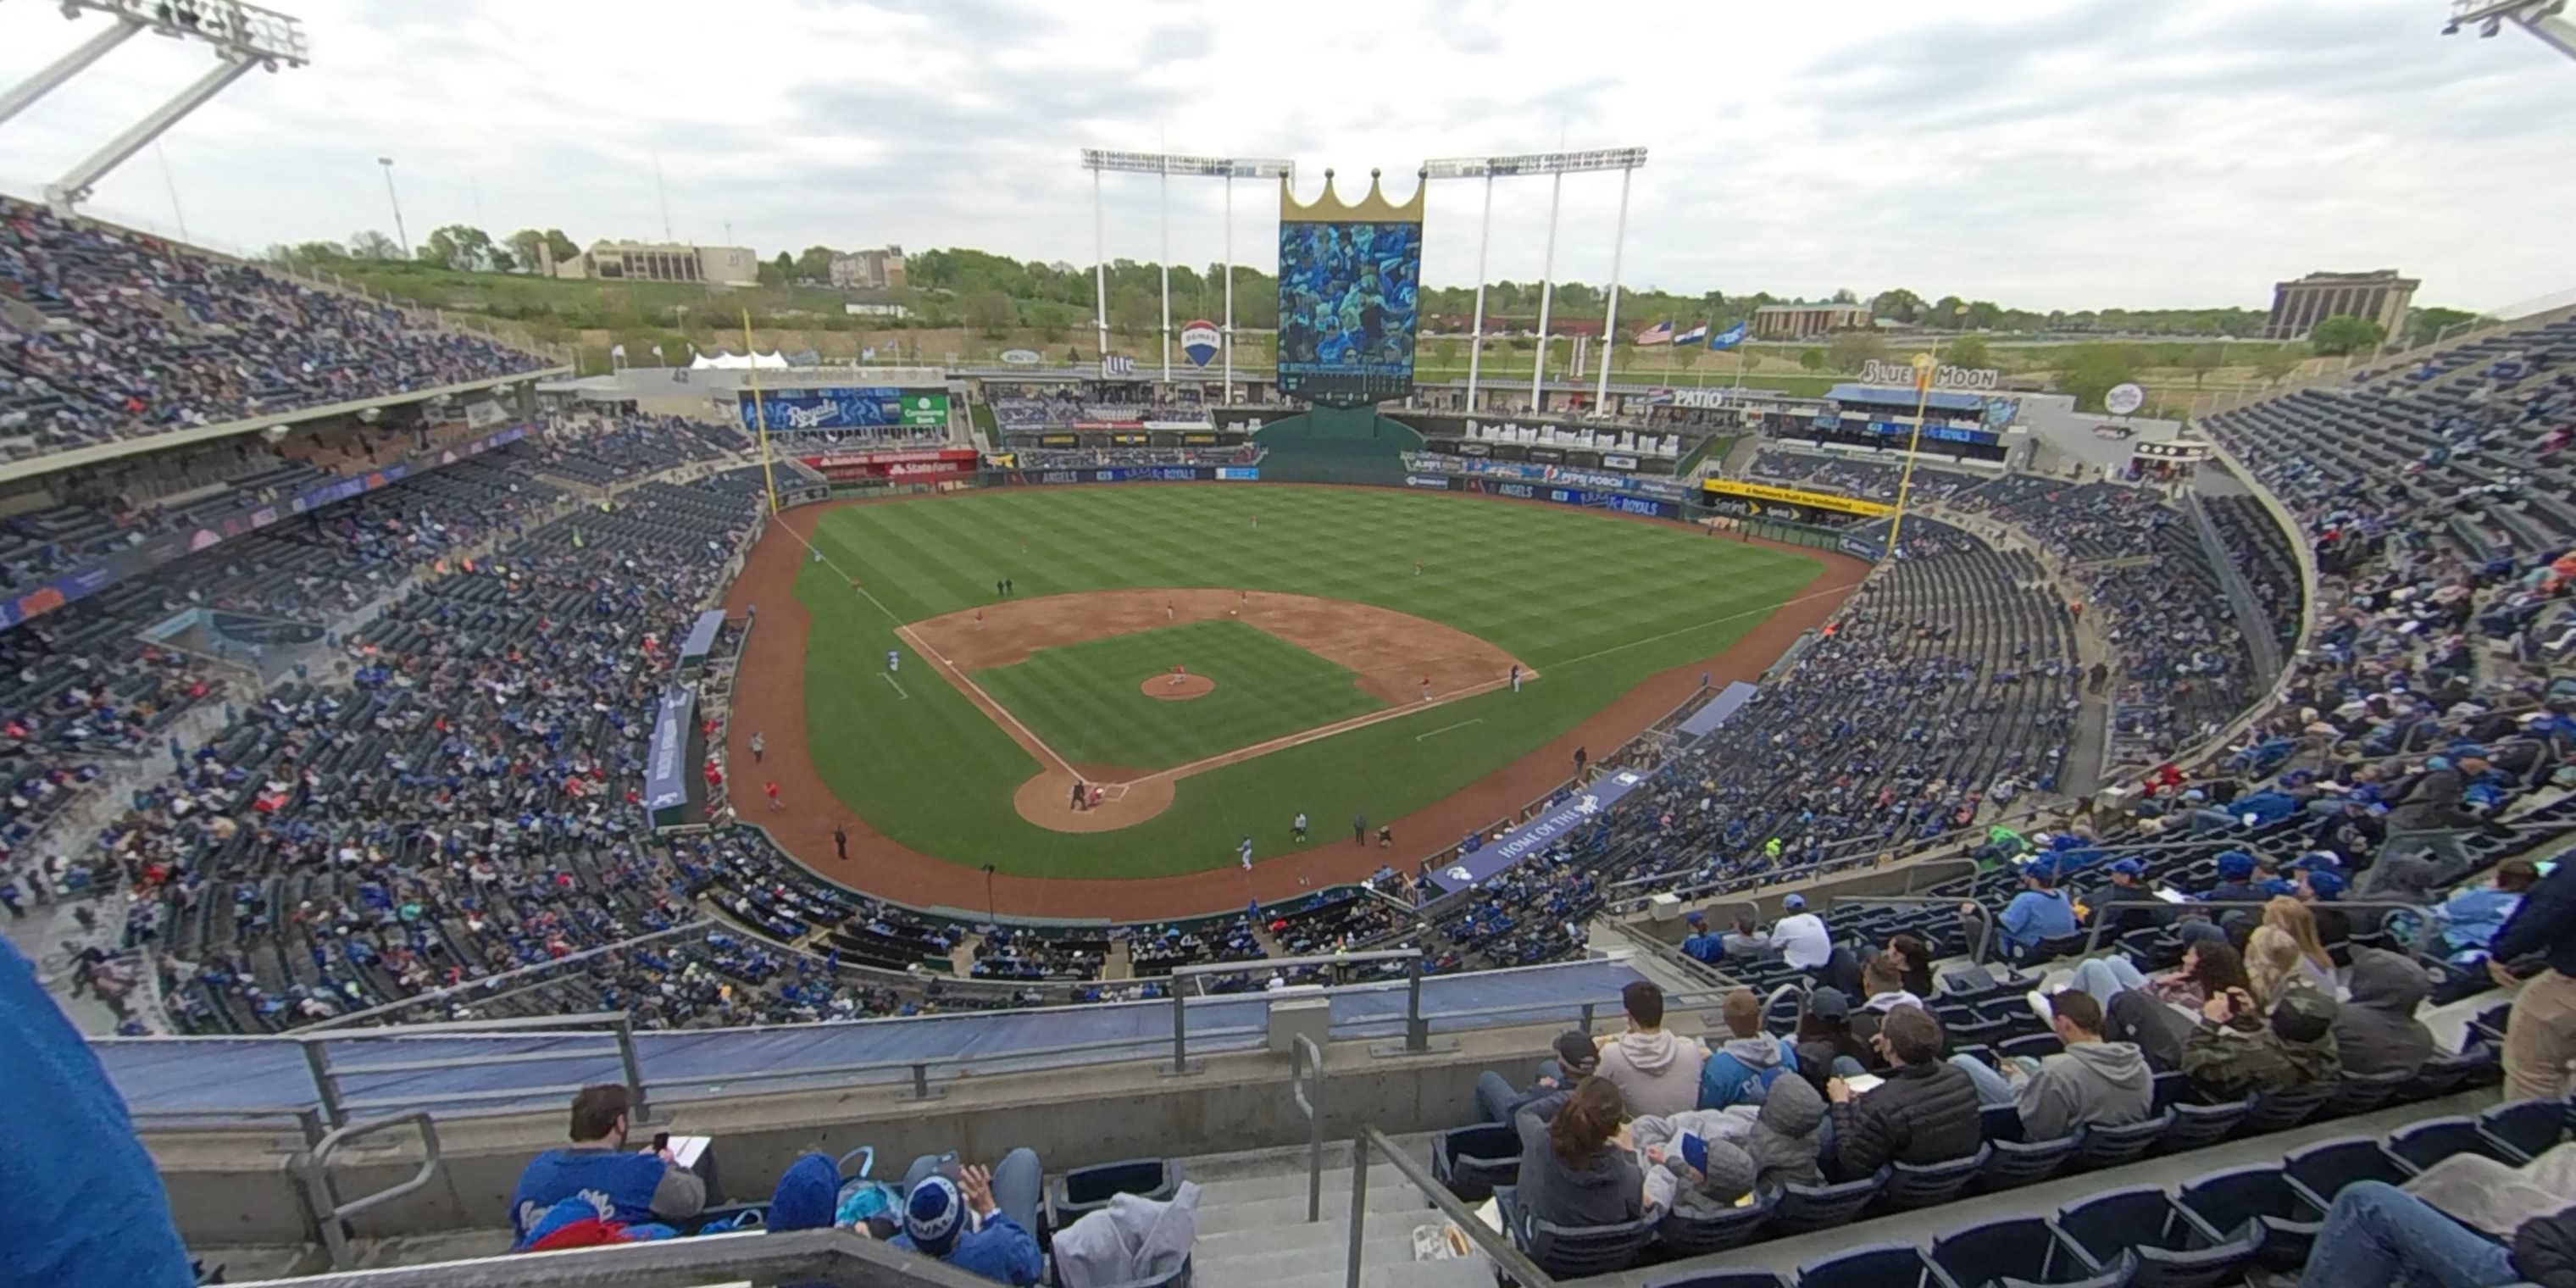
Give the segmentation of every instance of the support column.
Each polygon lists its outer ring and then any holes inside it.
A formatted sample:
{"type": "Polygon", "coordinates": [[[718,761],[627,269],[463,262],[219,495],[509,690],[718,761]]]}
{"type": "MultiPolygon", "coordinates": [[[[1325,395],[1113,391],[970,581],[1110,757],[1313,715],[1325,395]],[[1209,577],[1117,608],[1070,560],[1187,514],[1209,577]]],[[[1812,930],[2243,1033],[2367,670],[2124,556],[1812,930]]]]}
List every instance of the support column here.
{"type": "Polygon", "coordinates": [[[1094,169],[1096,321],[1098,341],[1097,356],[1103,363],[1102,371],[1106,370],[1105,364],[1108,332],[1106,313],[1106,285],[1105,236],[1103,230],[1101,171],[1094,169]]]}
{"type": "Polygon", "coordinates": [[[1158,202],[1160,225],[1160,245],[1159,250],[1161,290],[1161,379],[1167,386],[1171,377],[1171,319],[1169,294],[1168,199],[1168,161],[1164,161],[1158,177],[1158,202]]]}
{"type": "Polygon", "coordinates": [[[1482,343],[1487,268],[1493,188],[1493,177],[1489,172],[1485,177],[1476,274],[1470,357],[1465,411],[1475,413],[1482,343]]]}
{"type": "Polygon", "coordinates": [[[1222,331],[1223,363],[1223,387],[1219,403],[1230,401],[1233,363],[1234,333],[1234,284],[1232,276],[1232,176],[1230,172],[1224,179],[1224,200],[1225,226],[1223,242],[1224,270],[1224,315],[1222,331]]]}
{"type": "Polygon", "coordinates": [[[1542,277],[1542,297],[1538,323],[1537,350],[1532,379],[1530,412],[1534,415],[1543,413],[1543,383],[1545,363],[1548,351],[1548,328],[1552,298],[1553,253],[1555,249],[1563,174],[1560,170],[1552,179],[1551,200],[1542,277]]]}
{"type": "Polygon", "coordinates": [[[223,61],[184,90],[87,157],[46,190],[47,201],[62,213],[88,196],[96,183],[135,153],[254,68],[253,61],[223,61]]]}
{"type": "Polygon", "coordinates": [[[1617,328],[1625,226],[1633,168],[1623,168],[1621,193],[1614,230],[1614,249],[1594,413],[1606,414],[1607,386],[1610,380],[1617,328]]]}
{"type": "Polygon", "coordinates": [[[0,95],[0,124],[5,122],[94,63],[144,27],[133,19],[118,17],[108,27],[0,95]]]}

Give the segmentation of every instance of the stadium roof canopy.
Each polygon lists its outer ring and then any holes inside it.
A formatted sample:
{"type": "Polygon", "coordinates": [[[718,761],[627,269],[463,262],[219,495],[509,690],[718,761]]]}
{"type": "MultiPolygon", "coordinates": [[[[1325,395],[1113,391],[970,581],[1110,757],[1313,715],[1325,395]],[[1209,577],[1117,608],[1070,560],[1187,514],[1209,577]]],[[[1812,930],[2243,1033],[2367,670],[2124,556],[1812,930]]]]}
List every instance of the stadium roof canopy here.
{"type": "MultiPolygon", "coordinates": [[[[1852,383],[1834,385],[1825,396],[1837,402],[1877,405],[1912,405],[1916,400],[1916,392],[1910,388],[1870,386],[1852,383]]],[[[1930,393],[1926,405],[1932,410],[1982,412],[1990,395],[1936,390],[1930,393]]]]}

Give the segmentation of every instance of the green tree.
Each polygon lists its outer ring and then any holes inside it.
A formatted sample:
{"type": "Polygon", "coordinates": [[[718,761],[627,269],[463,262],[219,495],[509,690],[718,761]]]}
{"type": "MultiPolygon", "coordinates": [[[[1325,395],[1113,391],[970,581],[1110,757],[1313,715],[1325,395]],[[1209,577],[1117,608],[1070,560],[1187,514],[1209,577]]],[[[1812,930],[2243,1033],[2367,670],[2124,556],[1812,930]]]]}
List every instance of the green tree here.
{"type": "Polygon", "coordinates": [[[1822,348],[1810,346],[1805,348],[1799,353],[1797,361],[1804,370],[1811,372],[1818,372],[1824,369],[1828,361],[1828,355],[1822,348]]]}
{"type": "Polygon", "coordinates": [[[2103,397],[2112,387],[2131,381],[2133,373],[2133,355],[2126,346],[2102,343],[2090,343],[2066,347],[2056,357],[2055,386],[2058,391],[2073,394],[2080,409],[2101,410],[2103,397]]]}
{"type": "Polygon", "coordinates": [[[2290,376],[2309,355],[2305,347],[2293,344],[2274,346],[2257,357],[2254,364],[2255,371],[2267,387],[2279,383],[2290,376]]]}
{"type": "Polygon", "coordinates": [[[1884,358],[1886,353],[1885,343],[1873,332],[1856,330],[1837,334],[1830,343],[1829,350],[1833,371],[1857,374],[1867,362],[1884,358]]]}
{"type": "Polygon", "coordinates": [[[349,242],[350,253],[353,258],[372,260],[396,260],[402,257],[401,248],[392,238],[377,230],[367,229],[353,234],[349,242]]]}
{"type": "Polygon", "coordinates": [[[1983,336],[1971,334],[1953,341],[1942,350],[1941,357],[1944,364],[1969,369],[1982,369],[1992,366],[1992,357],[1988,343],[1983,336]]]}
{"type": "Polygon", "coordinates": [[[493,241],[485,231],[466,225],[454,224],[437,228],[416,250],[416,259],[436,266],[461,271],[490,271],[500,264],[493,241]]]}
{"type": "Polygon", "coordinates": [[[1110,300],[1110,320],[1112,328],[1122,334],[1133,336],[1150,332],[1158,325],[1159,305],[1154,295],[1143,286],[1125,286],[1113,291],[1110,300]]]}
{"type": "Polygon", "coordinates": [[[2205,344],[2192,347],[2185,355],[2181,365],[2193,374],[2195,388],[2199,388],[2208,376],[2222,364],[2224,356],[2220,346],[2205,344]]]}
{"type": "Polygon", "coordinates": [[[2472,328],[2480,319],[2480,315],[2469,311],[2442,307],[2429,307],[2415,310],[2407,325],[2407,342],[2411,347],[2435,343],[2438,338],[2454,338],[2472,328]]]}
{"type": "Polygon", "coordinates": [[[998,289],[985,287],[965,295],[961,305],[965,322],[988,338],[999,339],[1018,321],[1017,313],[1010,298],[998,289]]]}
{"type": "Polygon", "coordinates": [[[2315,325],[2309,337],[2309,343],[2317,353],[2332,355],[2348,354],[2374,346],[2385,338],[2385,328],[2375,321],[2354,316],[2338,314],[2324,319],[2315,325]]]}
{"type": "Polygon", "coordinates": [[[1444,337],[1434,344],[1434,355],[1439,366],[1444,369],[1456,369],[1461,352],[1461,345],[1457,339],[1444,337]]]}
{"type": "Polygon", "coordinates": [[[1906,288],[1892,288],[1878,294],[1871,302],[1872,311],[1876,315],[1910,323],[1915,322],[1926,305],[1920,296],[1906,288]]]}
{"type": "MultiPolygon", "coordinates": [[[[524,228],[509,235],[504,242],[518,265],[532,272],[537,270],[550,247],[545,232],[534,228],[524,228]]],[[[563,257],[557,256],[557,263],[561,262],[563,257]]]]}
{"type": "Polygon", "coordinates": [[[839,253],[820,244],[808,247],[797,256],[794,262],[796,277],[803,280],[828,281],[830,277],[831,262],[839,253]]]}
{"type": "Polygon", "coordinates": [[[1836,304],[1855,304],[1859,302],[1856,292],[1847,288],[1838,288],[1833,292],[1830,302],[1836,304]]]}

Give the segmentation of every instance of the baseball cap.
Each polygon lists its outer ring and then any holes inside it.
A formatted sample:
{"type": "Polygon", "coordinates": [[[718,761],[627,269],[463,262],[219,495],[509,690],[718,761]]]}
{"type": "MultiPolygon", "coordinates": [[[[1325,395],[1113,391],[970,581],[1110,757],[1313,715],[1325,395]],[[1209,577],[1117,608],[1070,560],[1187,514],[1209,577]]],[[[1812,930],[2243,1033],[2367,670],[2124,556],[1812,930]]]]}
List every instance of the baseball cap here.
{"type": "Polygon", "coordinates": [[[2317,850],[2304,853],[2291,863],[2290,867],[2294,869],[2311,870],[2324,869],[2339,870],[2343,866],[2340,856],[2331,851],[2317,850]]]}
{"type": "Polygon", "coordinates": [[[1705,1174],[1707,1169],[1707,1142],[1694,1132],[1685,1132],[1679,1137],[1680,1151],[1685,1162],[1694,1170],[1705,1174]]]}
{"type": "Polygon", "coordinates": [[[2221,853],[2217,859],[2218,872],[2223,878],[2240,879],[2251,875],[2257,864],[2252,854],[2239,850],[2230,850],[2221,853]]]}
{"type": "Polygon", "coordinates": [[[1554,1052],[1559,1066],[1568,1074],[1589,1074],[1598,1064],[1599,1050],[1590,1035],[1580,1030],[1569,1030],[1560,1034],[1553,1044],[1554,1052]]]}
{"type": "Polygon", "coordinates": [[[947,1176],[934,1173],[914,1186],[905,1204],[904,1232],[916,1249],[933,1257],[945,1257],[953,1245],[962,1225],[964,1203],[956,1183],[947,1176]]]}
{"type": "Polygon", "coordinates": [[[2306,876],[2308,887],[2320,901],[2331,901],[2337,899],[2348,888],[2345,879],[2337,872],[2330,869],[2319,868],[2307,870],[2306,876]]]}
{"type": "Polygon", "coordinates": [[[1689,924],[1696,927],[1705,925],[1705,918],[1702,912],[1694,910],[1686,914],[1685,920],[1689,924]]]}
{"type": "Polygon", "coordinates": [[[1836,1019],[1847,1018],[1849,1013],[1849,999],[1841,990],[1828,986],[1814,989],[1808,996],[1806,1008],[1809,1015],[1823,1018],[1836,1019]]]}
{"type": "Polygon", "coordinates": [[[2338,1009],[2334,1001],[2313,987],[2295,986],[2284,990],[2271,1012],[2270,1021],[2273,1031],[2284,1040],[2295,1042],[2316,1042],[2329,1034],[2338,1009]]]}
{"type": "Polygon", "coordinates": [[[2110,864],[2110,872],[2135,877],[2144,875],[2146,870],[2144,863],[2135,857],[2124,857],[2110,864]]]}
{"type": "Polygon", "coordinates": [[[1807,902],[1803,894],[1791,893],[1783,898],[1783,909],[1790,911],[1803,911],[1807,906],[1807,902]]]}

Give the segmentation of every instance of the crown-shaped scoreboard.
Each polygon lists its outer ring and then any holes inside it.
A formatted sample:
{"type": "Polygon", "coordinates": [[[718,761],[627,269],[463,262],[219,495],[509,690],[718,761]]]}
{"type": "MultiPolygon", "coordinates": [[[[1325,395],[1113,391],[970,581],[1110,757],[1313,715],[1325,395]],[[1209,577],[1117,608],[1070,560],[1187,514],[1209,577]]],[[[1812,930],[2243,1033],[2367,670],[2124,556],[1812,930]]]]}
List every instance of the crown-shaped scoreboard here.
{"type": "Polygon", "coordinates": [[[1322,193],[1311,203],[1298,201],[1292,180],[1281,179],[1277,382],[1282,393],[1327,405],[1358,406],[1407,396],[1412,386],[1419,308],[1422,235],[1427,184],[1421,181],[1402,205],[1387,199],[1378,170],[1372,170],[1367,195],[1357,202],[1345,202],[1334,189],[1334,171],[1327,169],[1322,193]]]}

